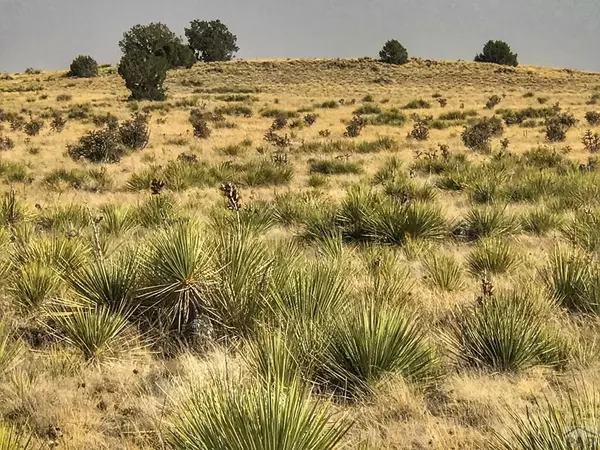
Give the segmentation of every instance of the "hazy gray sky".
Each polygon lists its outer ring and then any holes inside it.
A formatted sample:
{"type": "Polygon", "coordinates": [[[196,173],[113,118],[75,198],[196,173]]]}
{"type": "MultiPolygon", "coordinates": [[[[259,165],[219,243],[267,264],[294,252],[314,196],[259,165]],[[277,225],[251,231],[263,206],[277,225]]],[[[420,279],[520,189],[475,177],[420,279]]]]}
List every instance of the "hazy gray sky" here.
{"type": "Polygon", "coordinates": [[[76,54],[91,54],[101,63],[116,62],[121,57],[117,43],[124,32],[134,24],[162,21],[180,36],[191,19],[222,19],[238,37],[239,58],[283,57],[347,57],[376,56],[386,39],[397,38],[408,48],[410,55],[430,58],[453,59],[472,59],[488,39],[505,39],[519,55],[520,63],[587,69],[600,71],[600,0],[276,0],[0,0],[0,71],[20,71],[29,66],[43,69],[66,68],[76,54]]]}

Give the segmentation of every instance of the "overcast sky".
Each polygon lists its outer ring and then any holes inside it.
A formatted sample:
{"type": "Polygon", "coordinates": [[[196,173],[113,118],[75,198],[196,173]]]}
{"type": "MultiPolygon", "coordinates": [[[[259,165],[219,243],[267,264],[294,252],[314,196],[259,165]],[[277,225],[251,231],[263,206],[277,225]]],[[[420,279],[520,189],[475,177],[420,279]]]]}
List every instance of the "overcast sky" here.
{"type": "Polygon", "coordinates": [[[386,40],[394,38],[402,42],[412,56],[446,59],[472,59],[488,39],[505,39],[518,54],[521,63],[600,71],[600,0],[276,0],[0,0],[0,71],[21,71],[27,67],[46,69],[66,68],[76,54],[90,54],[101,63],[116,63],[121,56],[117,44],[124,31],[134,25],[157,21],[164,22],[180,36],[191,19],[222,19],[238,37],[239,58],[302,57],[347,57],[376,56],[386,40]]]}

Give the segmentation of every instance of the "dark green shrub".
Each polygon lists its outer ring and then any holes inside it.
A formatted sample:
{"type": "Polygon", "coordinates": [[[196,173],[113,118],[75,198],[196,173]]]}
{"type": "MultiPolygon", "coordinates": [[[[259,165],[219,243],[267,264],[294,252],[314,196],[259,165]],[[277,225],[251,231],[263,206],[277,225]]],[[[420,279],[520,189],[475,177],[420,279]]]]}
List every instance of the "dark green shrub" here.
{"type": "Polygon", "coordinates": [[[286,111],[278,109],[267,109],[260,112],[262,117],[272,118],[276,118],[282,116],[286,117],[288,119],[298,118],[299,117],[299,113],[295,111],[286,111]]]}
{"type": "Polygon", "coordinates": [[[343,134],[347,137],[353,138],[354,137],[358,137],[365,125],[364,119],[358,115],[354,115],[350,122],[346,128],[346,132],[343,134]]]}
{"type": "Polygon", "coordinates": [[[189,122],[192,124],[194,136],[198,138],[207,139],[211,134],[211,130],[208,125],[206,118],[206,114],[198,109],[194,109],[190,111],[189,122]]]}
{"type": "Polygon", "coordinates": [[[194,52],[197,59],[205,62],[226,61],[231,60],[239,49],[237,46],[237,37],[229,31],[228,27],[219,20],[207,21],[193,20],[190,24],[190,28],[185,28],[185,33],[190,47],[194,52]]]}
{"type": "Polygon", "coordinates": [[[315,122],[316,124],[317,116],[317,115],[313,113],[309,113],[304,116],[303,119],[304,124],[308,126],[312,126],[315,122]]]}
{"type": "Polygon", "coordinates": [[[388,40],[385,44],[381,51],[379,53],[381,63],[382,62],[392,64],[406,64],[408,61],[408,53],[406,49],[399,41],[395,40],[388,40]]]}
{"type": "Polygon", "coordinates": [[[333,100],[328,100],[330,101],[326,101],[319,105],[318,106],[319,108],[326,109],[335,109],[339,107],[339,103],[337,101],[333,100]]]}
{"type": "Polygon", "coordinates": [[[68,94],[60,94],[56,97],[56,101],[59,102],[66,102],[72,100],[72,95],[68,94]]]}
{"type": "Polygon", "coordinates": [[[127,147],[134,150],[139,150],[145,148],[148,143],[150,135],[149,134],[148,124],[149,116],[145,114],[136,113],[132,115],[131,119],[122,123],[118,130],[120,142],[127,147]]]}
{"type": "Polygon", "coordinates": [[[379,106],[371,104],[365,104],[360,107],[353,112],[353,114],[364,115],[375,114],[379,114],[383,111],[382,110],[379,106]]]}
{"type": "Polygon", "coordinates": [[[497,95],[492,95],[488,100],[485,107],[487,108],[485,109],[492,109],[500,103],[502,99],[501,97],[497,95]]]}
{"type": "Polygon", "coordinates": [[[561,113],[554,116],[546,118],[545,125],[545,132],[547,140],[551,142],[561,142],[565,140],[567,131],[578,122],[571,113],[561,113]]]}
{"type": "Polygon", "coordinates": [[[110,129],[114,130],[118,128],[119,124],[118,119],[115,115],[109,112],[103,115],[93,115],[92,121],[96,126],[100,127],[105,126],[110,129]]]}
{"type": "Polygon", "coordinates": [[[421,120],[417,120],[414,125],[413,129],[410,133],[410,137],[420,141],[425,141],[429,139],[429,129],[426,123],[421,120]]]}
{"type": "Polygon", "coordinates": [[[72,77],[90,78],[98,75],[98,64],[91,56],[79,55],[72,62],[70,66],[70,70],[67,74],[67,76],[72,77]]]}
{"type": "Polygon", "coordinates": [[[23,127],[23,131],[29,136],[37,136],[40,132],[44,125],[44,121],[40,119],[35,119],[32,117],[29,122],[25,123],[23,127]]]}
{"type": "Polygon", "coordinates": [[[510,46],[505,42],[498,40],[494,41],[490,40],[485,45],[481,54],[477,55],[474,60],[477,62],[484,62],[517,67],[518,63],[518,55],[512,52],[510,46]]]}
{"type": "Polygon", "coordinates": [[[593,126],[600,125],[600,112],[590,111],[585,114],[585,118],[589,125],[593,126]]]}
{"type": "Polygon", "coordinates": [[[13,149],[15,145],[14,141],[9,137],[7,136],[1,136],[0,134],[0,151],[4,151],[13,149]]]}
{"type": "Polygon", "coordinates": [[[402,127],[406,122],[407,118],[400,110],[396,109],[390,109],[392,110],[382,112],[374,116],[363,117],[365,124],[378,126],[381,125],[395,126],[402,127]]]}
{"type": "Polygon", "coordinates": [[[67,112],[67,117],[70,119],[79,120],[83,120],[89,118],[91,111],[91,106],[88,102],[84,104],[78,104],[70,106],[67,112]]]}
{"type": "Polygon", "coordinates": [[[492,137],[497,137],[503,135],[504,129],[501,120],[495,116],[494,117],[482,119],[470,126],[465,128],[461,136],[465,146],[470,149],[482,151],[489,151],[490,142],[492,137]]]}
{"type": "Polygon", "coordinates": [[[252,117],[253,113],[252,109],[250,107],[243,105],[232,105],[228,106],[220,107],[215,109],[215,114],[235,116],[241,116],[247,118],[252,117]]]}
{"type": "Polygon", "coordinates": [[[124,153],[123,149],[120,145],[118,135],[113,131],[106,129],[104,130],[92,131],[80,138],[77,145],[67,145],[67,152],[70,157],[75,160],[84,159],[92,162],[115,163],[119,161],[124,153]]]}
{"type": "Polygon", "coordinates": [[[280,130],[286,127],[288,123],[287,117],[283,116],[279,116],[274,119],[274,120],[271,126],[271,129],[276,130],[280,130]]]}

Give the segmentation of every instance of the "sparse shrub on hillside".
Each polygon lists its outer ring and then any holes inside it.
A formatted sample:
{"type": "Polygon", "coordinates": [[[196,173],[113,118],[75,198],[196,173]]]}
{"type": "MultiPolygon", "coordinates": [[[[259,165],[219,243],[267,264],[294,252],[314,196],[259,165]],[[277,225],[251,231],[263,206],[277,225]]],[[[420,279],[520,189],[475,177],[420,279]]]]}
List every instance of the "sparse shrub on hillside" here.
{"type": "Polygon", "coordinates": [[[286,117],[288,119],[294,119],[299,117],[299,113],[295,111],[286,111],[279,109],[266,109],[261,111],[261,116],[263,117],[272,118],[276,118],[282,116],[286,117]]]}
{"type": "Polygon", "coordinates": [[[209,128],[205,113],[198,109],[192,109],[190,112],[189,121],[193,128],[193,133],[195,137],[205,139],[209,138],[211,134],[211,129],[209,128]]]}
{"type": "Polygon", "coordinates": [[[425,271],[425,281],[430,285],[436,289],[447,292],[452,292],[459,291],[464,287],[463,276],[463,270],[460,264],[452,257],[441,254],[433,253],[424,260],[423,264],[425,271]]]}
{"type": "Polygon", "coordinates": [[[417,140],[421,141],[425,141],[429,139],[429,129],[427,125],[423,120],[420,119],[415,122],[413,129],[410,133],[409,136],[417,140]]]}
{"type": "Polygon", "coordinates": [[[67,116],[69,119],[80,120],[88,119],[91,114],[91,106],[88,102],[83,104],[78,104],[70,106],[67,112],[67,116]]]}
{"type": "Polygon", "coordinates": [[[309,169],[310,174],[318,173],[327,175],[334,174],[334,175],[341,174],[359,174],[362,170],[358,164],[352,162],[337,160],[332,160],[312,159],[308,161],[309,169]]]}
{"type": "Polygon", "coordinates": [[[61,113],[57,113],[55,114],[54,114],[51,122],[50,123],[50,127],[51,131],[57,133],[61,133],[64,129],[66,125],[67,121],[68,120],[64,118],[59,114],[61,113]]]}
{"type": "Polygon", "coordinates": [[[354,111],[353,114],[364,115],[377,114],[381,114],[382,110],[379,106],[371,104],[364,104],[354,111]]]}
{"type": "Polygon", "coordinates": [[[131,119],[122,123],[118,130],[120,142],[128,148],[135,150],[140,150],[146,147],[148,143],[150,135],[149,133],[148,124],[149,116],[145,114],[136,113],[132,115],[131,119]]]}
{"type": "Polygon", "coordinates": [[[545,129],[546,139],[551,142],[561,142],[565,140],[567,131],[577,123],[577,121],[571,113],[561,113],[547,118],[545,119],[545,129]]]}
{"type": "Polygon", "coordinates": [[[339,107],[340,106],[339,102],[338,102],[334,100],[329,100],[317,105],[317,107],[325,109],[335,109],[339,107]]]}
{"type": "Polygon", "coordinates": [[[586,112],[585,117],[585,118],[589,125],[593,126],[600,125],[600,112],[592,111],[588,112],[586,112]]]}
{"type": "Polygon", "coordinates": [[[13,149],[15,145],[14,141],[8,136],[4,136],[0,135],[0,151],[5,151],[13,149]]]}
{"type": "Polygon", "coordinates": [[[503,134],[504,130],[501,120],[495,116],[491,118],[485,118],[468,127],[465,128],[461,136],[464,144],[469,149],[481,151],[489,151],[491,138],[500,136],[503,134]]]}
{"type": "Polygon", "coordinates": [[[114,163],[119,162],[124,153],[123,149],[120,145],[118,135],[113,131],[105,129],[106,130],[91,131],[80,138],[78,144],[67,146],[67,152],[70,157],[75,160],[84,159],[93,162],[114,163]]]}
{"type": "Polygon", "coordinates": [[[253,113],[252,109],[247,106],[239,104],[234,104],[232,105],[219,107],[215,109],[214,113],[218,115],[240,116],[247,118],[252,117],[253,113]]]}
{"type": "Polygon", "coordinates": [[[487,108],[485,109],[492,109],[496,106],[501,103],[502,98],[501,97],[497,95],[492,95],[488,100],[485,107],[487,108]]]}
{"type": "Polygon", "coordinates": [[[514,270],[520,262],[519,256],[515,248],[504,239],[493,238],[480,241],[473,250],[467,257],[467,263],[470,273],[476,276],[483,276],[487,274],[496,275],[505,273],[514,270]]]}
{"type": "Polygon", "coordinates": [[[478,54],[475,58],[475,62],[484,62],[517,67],[518,63],[517,54],[513,53],[509,45],[505,42],[498,40],[494,41],[490,39],[485,45],[481,54],[478,54]]]}
{"type": "Polygon", "coordinates": [[[402,127],[406,122],[407,118],[400,110],[396,109],[392,109],[387,111],[383,111],[377,115],[371,116],[363,117],[365,124],[372,125],[385,125],[402,127]]]}
{"type": "Polygon", "coordinates": [[[308,126],[311,126],[316,123],[317,117],[317,115],[313,113],[309,113],[304,116],[303,119],[304,124],[308,126]]]}
{"type": "Polygon", "coordinates": [[[380,61],[386,63],[399,65],[408,63],[408,52],[404,46],[400,42],[396,40],[390,40],[385,43],[382,49],[379,53],[380,61]]]}
{"type": "Polygon", "coordinates": [[[239,49],[237,46],[237,37],[231,33],[227,26],[219,20],[206,21],[194,20],[190,22],[190,27],[185,29],[185,35],[188,41],[189,46],[194,52],[197,59],[204,62],[228,61],[231,60],[239,49]]]}
{"type": "Polygon", "coordinates": [[[544,236],[550,231],[560,226],[562,220],[556,214],[544,207],[540,207],[530,211],[521,217],[521,228],[526,232],[538,236],[544,236]]]}
{"type": "Polygon", "coordinates": [[[596,131],[595,133],[588,129],[582,138],[582,142],[586,151],[593,153],[600,151],[600,136],[596,131]]]}
{"type": "Polygon", "coordinates": [[[72,77],[90,78],[98,75],[98,64],[91,56],[79,55],[71,62],[69,73],[68,71],[67,76],[72,77]]]}
{"type": "MultiPolygon", "coordinates": [[[[105,113],[107,114],[99,115],[93,115],[92,121],[94,125],[99,127],[106,126],[108,129],[115,130],[117,129],[119,125],[118,118],[110,112],[105,113]]],[[[137,111],[136,114],[140,114],[137,111]]]]}
{"type": "Polygon", "coordinates": [[[271,129],[276,130],[280,130],[286,127],[288,123],[287,117],[283,116],[279,116],[274,119],[274,120],[271,126],[271,129]]]}
{"type": "Polygon", "coordinates": [[[40,119],[35,119],[31,117],[29,122],[25,123],[23,127],[23,131],[29,136],[37,136],[40,132],[44,126],[44,121],[40,119]]]}
{"type": "Polygon", "coordinates": [[[417,99],[419,100],[413,100],[406,104],[403,108],[404,109],[427,109],[431,108],[431,103],[428,102],[422,99],[417,99]]]}
{"type": "Polygon", "coordinates": [[[487,237],[499,237],[508,236],[516,233],[519,229],[519,225],[515,217],[506,213],[505,210],[497,206],[486,206],[484,207],[475,207],[470,210],[462,221],[455,225],[453,232],[454,236],[469,239],[477,239],[487,237]]]}
{"type": "Polygon", "coordinates": [[[72,99],[72,95],[70,94],[59,94],[58,96],[57,94],[56,101],[59,102],[64,102],[71,101],[72,99]]]}
{"type": "Polygon", "coordinates": [[[345,131],[344,136],[351,138],[358,137],[365,125],[364,119],[359,115],[355,115],[347,126],[345,131]]]}

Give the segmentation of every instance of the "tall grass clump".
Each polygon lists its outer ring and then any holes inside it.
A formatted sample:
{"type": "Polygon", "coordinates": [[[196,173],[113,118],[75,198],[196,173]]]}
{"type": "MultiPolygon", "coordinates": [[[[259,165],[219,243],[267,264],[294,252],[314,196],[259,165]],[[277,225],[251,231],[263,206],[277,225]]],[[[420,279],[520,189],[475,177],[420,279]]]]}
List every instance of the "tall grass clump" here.
{"type": "Polygon", "coordinates": [[[504,239],[494,238],[482,240],[478,242],[473,250],[467,257],[467,263],[470,273],[477,276],[482,276],[486,274],[490,274],[494,275],[507,273],[515,269],[519,264],[521,260],[519,255],[514,247],[504,239]]]}
{"type": "Polygon", "coordinates": [[[511,422],[510,426],[506,434],[495,433],[495,439],[492,443],[492,449],[498,450],[594,450],[600,447],[600,436],[597,432],[600,427],[600,417],[599,400],[596,393],[582,392],[579,387],[574,394],[561,394],[557,400],[550,400],[546,396],[542,402],[538,397],[534,397],[533,405],[527,409],[525,416],[514,410],[508,409],[511,422]]]}
{"type": "Polygon", "coordinates": [[[23,313],[30,314],[43,308],[53,293],[55,293],[60,281],[56,270],[38,261],[33,261],[20,267],[15,276],[10,290],[14,300],[23,313]]]}
{"type": "Polygon", "coordinates": [[[521,218],[521,228],[526,232],[538,236],[543,236],[552,230],[560,226],[562,221],[561,217],[544,207],[538,207],[524,214],[521,218]]]}
{"type": "Polygon", "coordinates": [[[0,323],[0,376],[14,369],[22,360],[26,351],[26,347],[21,341],[17,339],[13,332],[9,328],[6,322],[2,320],[0,323]]]}
{"type": "Polygon", "coordinates": [[[177,225],[159,232],[150,238],[141,262],[144,273],[144,286],[141,293],[145,308],[150,319],[166,328],[181,332],[198,317],[205,314],[204,294],[213,277],[215,271],[212,262],[212,255],[205,241],[196,225],[189,223],[177,225]]]}
{"type": "Polygon", "coordinates": [[[572,312],[600,313],[600,277],[598,263],[591,257],[578,249],[566,248],[556,248],[549,258],[547,266],[540,271],[542,279],[551,297],[561,306],[572,312]]]}
{"type": "Polygon", "coordinates": [[[437,361],[433,351],[426,338],[423,327],[417,318],[399,307],[367,300],[365,304],[358,305],[336,319],[325,350],[322,371],[316,378],[322,378],[326,386],[342,397],[352,399],[372,393],[378,382],[391,375],[401,376],[409,380],[421,381],[430,378],[434,375],[437,361]]]}
{"type": "Polygon", "coordinates": [[[177,207],[176,200],[170,195],[161,194],[152,196],[135,207],[132,213],[136,224],[147,228],[170,225],[177,221],[177,207]]]}
{"type": "Polygon", "coordinates": [[[459,361],[467,366],[501,372],[519,372],[534,366],[552,363],[552,357],[556,352],[556,346],[546,327],[546,320],[535,311],[528,299],[509,293],[485,299],[481,304],[457,312],[451,323],[449,338],[451,351],[459,361]]]}
{"type": "Polygon", "coordinates": [[[5,424],[0,422],[0,450],[45,450],[45,445],[37,445],[34,440],[34,434],[23,428],[21,428],[16,425],[5,424]]]}
{"type": "Polygon", "coordinates": [[[516,233],[519,229],[519,224],[515,217],[506,213],[504,208],[493,205],[494,206],[473,207],[461,221],[454,227],[454,236],[470,239],[477,239],[485,237],[497,237],[508,236],[516,233]]]}
{"type": "Polygon", "coordinates": [[[423,264],[426,282],[431,286],[441,291],[450,292],[460,291],[464,287],[463,270],[460,264],[452,257],[448,255],[434,253],[424,259],[423,264]]]}
{"type": "Polygon", "coordinates": [[[118,312],[113,312],[104,307],[83,307],[67,312],[57,311],[51,314],[54,324],[54,333],[68,345],[78,350],[87,362],[98,364],[110,360],[115,359],[135,349],[137,344],[136,337],[126,315],[118,312]]]}
{"type": "Polygon", "coordinates": [[[596,210],[595,211],[587,210],[576,213],[573,220],[562,228],[562,233],[571,243],[591,252],[598,252],[600,249],[600,211],[596,210]]]}
{"type": "Polygon", "coordinates": [[[311,398],[310,390],[296,381],[288,384],[276,383],[263,384],[246,382],[239,380],[216,380],[208,387],[194,390],[189,399],[179,407],[167,440],[174,450],[208,449],[215,450],[246,450],[250,449],[273,450],[331,450],[340,447],[343,439],[351,425],[345,418],[335,418],[328,403],[311,398]]]}

